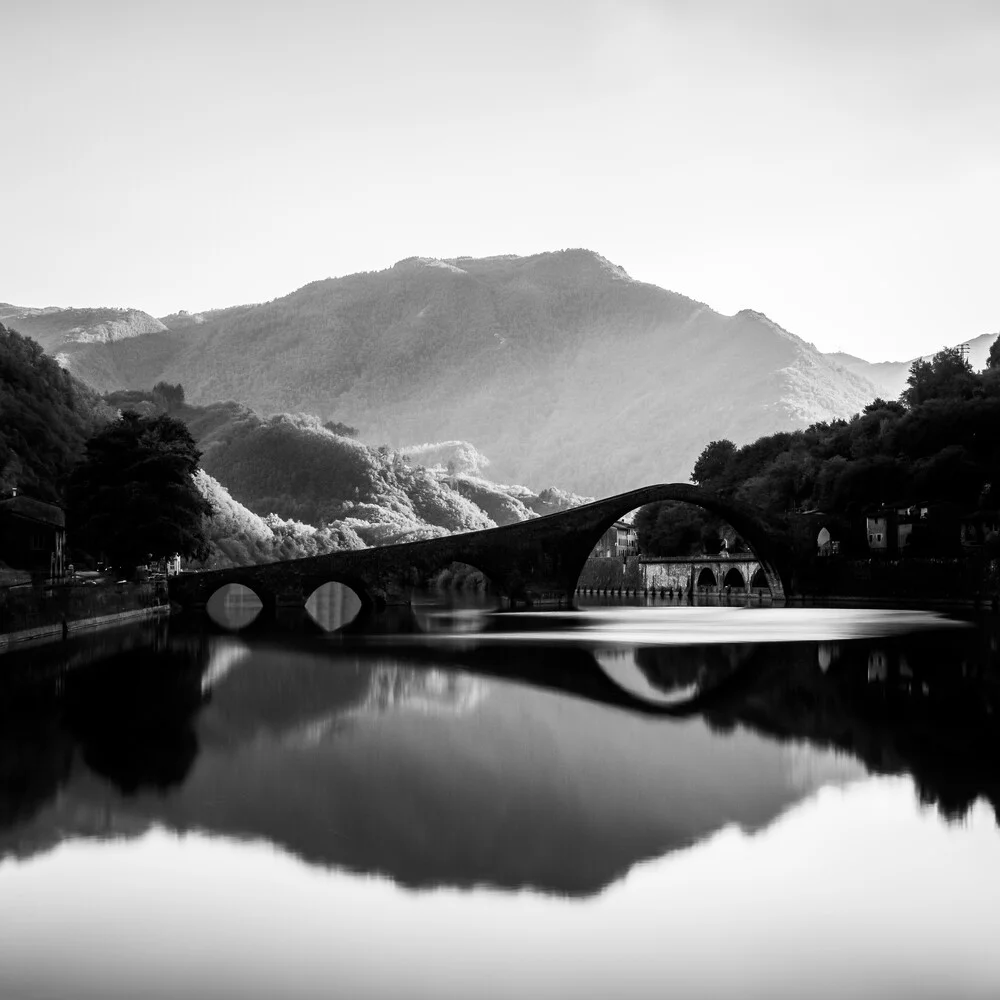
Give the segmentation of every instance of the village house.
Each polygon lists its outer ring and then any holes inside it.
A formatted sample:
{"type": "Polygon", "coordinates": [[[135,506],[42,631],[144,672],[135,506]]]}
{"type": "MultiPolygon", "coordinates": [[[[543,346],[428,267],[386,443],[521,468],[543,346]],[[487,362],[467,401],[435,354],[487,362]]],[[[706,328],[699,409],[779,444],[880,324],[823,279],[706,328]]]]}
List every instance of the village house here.
{"type": "Polygon", "coordinates": [[[19,494],[15,491],[0,500],[0,561],[12,569],[28,573],[33,580],[62,580],[65,575],[65,518],[63,510],[58,506],[19,494]]]}
{"type": "Polygon", "coordinates": [[[616,521],[602,536],[592,552],[592,558],[616,558],[624,562],[630,557],[638,554],[637,534],[633,526],[624,521],[616,521]]]}

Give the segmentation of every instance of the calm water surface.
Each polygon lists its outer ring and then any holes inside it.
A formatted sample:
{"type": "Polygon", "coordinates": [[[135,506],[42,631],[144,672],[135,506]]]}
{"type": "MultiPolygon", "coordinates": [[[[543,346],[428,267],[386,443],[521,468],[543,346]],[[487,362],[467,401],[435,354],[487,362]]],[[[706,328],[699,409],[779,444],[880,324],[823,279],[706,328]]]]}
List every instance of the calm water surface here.
{"type": "MultiPolygon", "coordinates": [[[[929,611],[608,606],[561,614],[496,613],[418,603],[385,634],[322,630],[309,621],[232,632],[175,619],[0,656],[0,998],[160,998],[477,997],[1000,997],[1000,662],[996,616],[965,623],[929,611]]],[[[353,610],[334,594],[316,614],[329,627],[350,619],[353,610]]]]}

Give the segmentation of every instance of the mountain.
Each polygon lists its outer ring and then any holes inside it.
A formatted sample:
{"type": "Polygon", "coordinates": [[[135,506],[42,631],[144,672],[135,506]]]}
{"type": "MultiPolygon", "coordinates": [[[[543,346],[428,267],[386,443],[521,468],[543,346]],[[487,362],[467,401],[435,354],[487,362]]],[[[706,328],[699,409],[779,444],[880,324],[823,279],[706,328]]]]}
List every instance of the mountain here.
{"type": "Polygon", "coordinates": [[[357,426],[362,438],[402,447],[414,441],[465,439],[491,457],[493,478],[541,486],[553,484],[600,496],[650,482],[686,478],[706,442],[726,436],[741,444],[765,434],[855,413],[877,393],[871,383],[751,309],[727,317],[692,299],[634,279],[596,253],[581,249],[528,256],[403,260],[387,270],[317,281],[273,302],[202,315],[200,322],[178,315],[129,340],[78,343],[59,358],[96,389],[146,388],[161,380],[183,384],[192,403],[232,398],[263,413],[304,411],[357,426]]]}
{"type": "MultiPolygon", "coordinates": [[[[910,368],[916,358],[906,361],[873,363],[845,353],[836,352],[826,355],[831,360],[857,375],[870,381],[878,391],[880,396],[888,400],[897,399],[906,386],[910,368]]],[[[968,359],[973,369],[978,372],[985,367],[990,349],[1000,333],[991,333],[982,335],[967,342],[969,349],[968,359]]],[[[933,355],[925,355],[921,360],[930,360],[933,355]]]]}

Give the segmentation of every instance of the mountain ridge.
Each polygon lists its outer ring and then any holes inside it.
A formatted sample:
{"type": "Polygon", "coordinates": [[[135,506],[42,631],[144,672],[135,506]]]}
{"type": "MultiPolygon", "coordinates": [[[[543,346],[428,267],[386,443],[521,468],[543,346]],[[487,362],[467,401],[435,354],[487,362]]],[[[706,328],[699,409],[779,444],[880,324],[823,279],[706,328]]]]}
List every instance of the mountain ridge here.
{"type": "Polygon", "coordinates": [[[314,281],[270,302],[194,314],[176,313],[157,321],[164,329],[105,343],[77,344],[59,360],[98,390],[147,388],[159,380],[183,384],[191,403],[233,399],[261,413],[306,412],[359,427],[362,437],[400,447],[414,441],[468,440],[492,459],[494,475],[506,482],[551,482],[592,495],[605,495],[652,481],[686,479],[698,454],[710,440],[727,437],[741,444],[767,434],[852,415],[878,394],[878,386],[850,356],[829,356],[752,308],[727,316],[694,299],[637,279],[592,250],[573,249],[522,256],[406,258],[385,269],[314,281]]]}

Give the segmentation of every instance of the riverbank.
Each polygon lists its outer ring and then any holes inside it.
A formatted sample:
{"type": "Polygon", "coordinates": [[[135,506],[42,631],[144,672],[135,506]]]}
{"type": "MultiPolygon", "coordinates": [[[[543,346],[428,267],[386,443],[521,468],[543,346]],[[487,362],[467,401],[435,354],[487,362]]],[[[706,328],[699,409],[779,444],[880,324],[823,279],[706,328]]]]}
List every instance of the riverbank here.
{"type": "Polygon", "coordinates": [[[0,650],[12,645],[35,640],[58,639],[74,632],[103,627],[170,612],[166,595],[153,584],[108,581],[100,583],[79,584],[75,583],[52,586],[22,586],[0,589],[0,650]]]}
{"type": "Polygon", "coordinates": [[[170,611],[169,604],[144,608],[140,608],[82,619],[32,627],[14,632],[0,634],[0,653],[12,646],[29,642],[40,642],[61,640],[70,634],[108,627],[163,615],[169,615],[170,611]]]}

